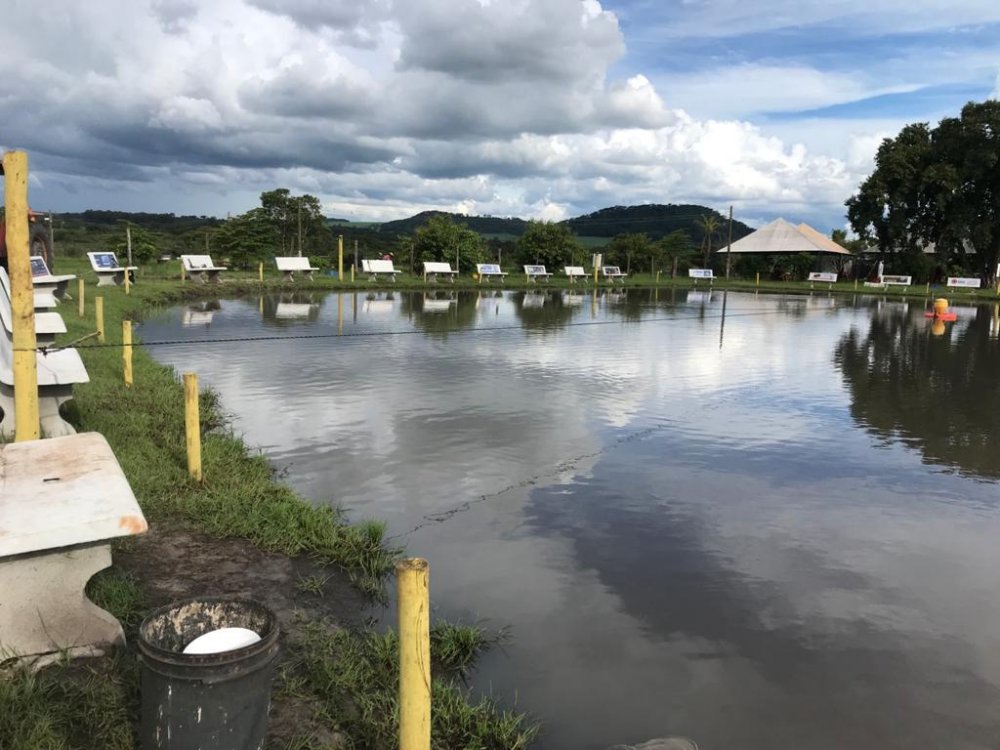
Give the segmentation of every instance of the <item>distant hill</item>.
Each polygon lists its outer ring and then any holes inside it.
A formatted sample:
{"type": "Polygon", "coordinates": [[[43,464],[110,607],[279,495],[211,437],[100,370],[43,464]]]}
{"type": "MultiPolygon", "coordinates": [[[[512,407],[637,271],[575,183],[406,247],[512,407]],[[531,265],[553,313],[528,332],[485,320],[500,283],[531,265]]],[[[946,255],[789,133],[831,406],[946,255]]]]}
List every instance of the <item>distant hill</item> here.
{"type": "MultiPolygon", "coordinates": [[[[602,237],[610,238],[623,233],[644,233],[654,240],[679,229],[686,230],[693,239],[701,238],[702,232],[696,223],[703,215],[713,215],[719,220],[720,234],[724,238],[729,219],[713,209],[693,204],[649,204],[645,205],[609,207],[565,222],[577,236],[602,237]]],[[[733,241],[751,233],[753,229],[745,224],[733,219],[733,241]]]]}
{"type": "Polygon", "coordinates": [[[215,217],[203,216],[177,216],[172,213],[153,213],[100,210],[86,210],[79,213],[60,213],[57,218],[62,222],[73,225],[83,225],[94,229],[103,228],[120,228],[120,223],[126,221],[152,231],[184,231],[220,225],[224,220],[215,217]]]}
{"type": "Polygon", "coordinates": [[[394,235],[403,234],[411,234],[435,215],[448,216],[456,222],[464,224],[470,229],[480,234],[521,236],[529,222],[522,219],[485,216],[470,216],[461,214],[436,211],[425,211],[406,219],[382,223],[379,228],[380,232],[394,235]]]}
{"type": "MultiPolygon", "coordinates": [[[[693,239],[701,239],[702,233],[695,223],[704,215],[714,215],[719,221],[723,237],[728,218],[713,209],[694,204],[668,205],[651,204],[645,205],[611,207],[564,221],[578,237],[588,239],[588,245],[602,245],[601,238],[606,239],[625,233],[645,233],[655,240],[678,229],[686,230],[693,239]]],[[[411,234],[432,216],[445,215],[481,234],[506,239],[519,237],[528,225],[524,219],[483,216],[473,216],[435,211],[425,211],[406,219],[383,223],[378,228],[379,233],[396,235],[411,234]]],[[[733,220],[733,241],[753,232],[752,228],[741,222],[733,220]]]]}

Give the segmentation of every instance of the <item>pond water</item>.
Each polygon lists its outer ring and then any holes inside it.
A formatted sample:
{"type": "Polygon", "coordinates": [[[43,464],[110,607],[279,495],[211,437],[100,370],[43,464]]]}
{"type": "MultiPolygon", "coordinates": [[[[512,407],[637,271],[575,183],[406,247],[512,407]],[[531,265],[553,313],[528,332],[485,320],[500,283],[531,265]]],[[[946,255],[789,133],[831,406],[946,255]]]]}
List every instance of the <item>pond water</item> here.
{"type": "Polygon", "coordinates": [[[705,749],[996,748],[1000,738],[1000,345],[995,307],[958,307],[959,321],[934,334],[921,301],[631,290],[617,294],[442,292],[306,295],[207,303],[173,310],[141,327],[143,340],[190,342],[153,348],[154,355],[219,391],[239,430],[287,472],[287,481],[315,501],[343,505],[353,517],[385,518],[394,541],[431,561],[431,594],[436,614],[511,630],[509,644],[484,656],[472,678],[477,688],[544,721],[538,747],[583,750],[668,735],[691,736],[705,749]],[[207,345],[206,340],[267,338],[207,345]]]}

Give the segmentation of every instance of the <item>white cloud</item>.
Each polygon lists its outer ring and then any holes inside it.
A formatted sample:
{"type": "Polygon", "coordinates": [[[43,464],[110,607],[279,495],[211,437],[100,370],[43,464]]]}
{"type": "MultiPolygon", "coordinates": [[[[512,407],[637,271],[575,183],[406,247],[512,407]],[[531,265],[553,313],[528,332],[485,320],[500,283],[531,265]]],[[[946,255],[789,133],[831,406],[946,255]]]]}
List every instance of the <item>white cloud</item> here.
{"type": "Polygon", "coordinates": [[[890,130],[883,123],[809,141],[787,124],[767,125],[767,132],[740,118],[747,112],[821,106],[891,90],[895,87],[802,67],[784,68],[766,63],[657,80],[646,74],[615,75],[626,45],[617,17],[594,0],[514,0],[507,2],[424,0],[366,3],[259,0],[221,0],[208,4],[176,0],[106,1],[68,6],[38,27],[27,5],[15,4],[6,23],[38,29],[30,37],[13,36],[0,50],[0,69],[12,83],[5,93],[5,140],[29,150],[43,186],[40,200],[56,208],[115,207],[116,196],[124,207],[221,213],[248,209],[258,191],[280,184],[318,194],[332,213],[370,219],[396,218],[425,208],[462,206],[481,213],[559,218],[614,203],[701,201],[721,208],[731,202],[754,215],[808,211],[838,221],[842,203],[867,168],[871,145],[890,130]],[[678,104],[723,100],[712,120],[691,117],[678,104]]]}

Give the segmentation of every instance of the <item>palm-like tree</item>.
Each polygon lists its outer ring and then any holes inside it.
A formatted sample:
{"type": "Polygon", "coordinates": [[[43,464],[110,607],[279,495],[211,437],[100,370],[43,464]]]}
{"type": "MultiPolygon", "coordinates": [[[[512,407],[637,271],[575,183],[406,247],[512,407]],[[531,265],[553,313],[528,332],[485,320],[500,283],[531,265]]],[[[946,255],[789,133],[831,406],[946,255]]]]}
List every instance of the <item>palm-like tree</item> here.
{"type": "Polygon", "coordinates": [[[709,258],[714,237],[718,232],[720,223],[718,217],[709,214],[703,215],[694,223],[702,230],[703,234],[701,247],[703,255],[704,268],[709,266],[709,258]]]}

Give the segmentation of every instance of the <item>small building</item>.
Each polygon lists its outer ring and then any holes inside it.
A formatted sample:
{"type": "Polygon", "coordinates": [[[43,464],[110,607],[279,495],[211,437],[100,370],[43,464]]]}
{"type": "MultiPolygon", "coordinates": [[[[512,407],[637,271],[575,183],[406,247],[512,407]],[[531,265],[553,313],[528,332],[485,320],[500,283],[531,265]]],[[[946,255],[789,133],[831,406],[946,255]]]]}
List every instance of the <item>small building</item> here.
{"type": "MultiPolygon", "coordinates": [[[[782,218],[778,218],[743,238],[732,243],[730,251],[733,255],[745,254],[776,255],[807,254],[817,257],[814,270],[842,270],[852,253],[817,230],[806,224],[793,225],[782,218]]],[[[724,247],[716,252],[725,254],[728,249],[724,247]]]]}

